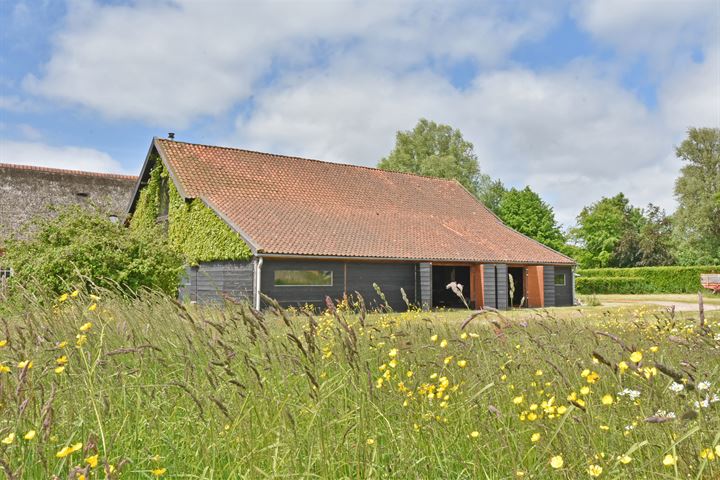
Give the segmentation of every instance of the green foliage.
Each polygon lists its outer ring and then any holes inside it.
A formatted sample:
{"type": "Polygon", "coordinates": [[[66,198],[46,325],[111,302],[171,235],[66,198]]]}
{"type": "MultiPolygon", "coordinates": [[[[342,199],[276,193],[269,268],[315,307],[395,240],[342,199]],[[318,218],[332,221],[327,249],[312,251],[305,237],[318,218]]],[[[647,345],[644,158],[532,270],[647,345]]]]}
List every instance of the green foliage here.
{"type": "Polygon", "coordinates": [[[313,316],[286,314],[285,321],[267,312],[255,316],[242,305],[227,304],[220,308],[178,305],[174,298],[149,294],[129,302],[104,293],[95,312],[87,311],[94,301],[83,293],[49,309],[30,303],[4,316],[0,364],[10,371],[0,374],[0,440],[13,433],[13,441],[0,445],[2,464],[19,479],[77,478],[87,458],[98,454],[98,464],[87,477],[95,479],[152,479],[152,469],[168,469],[165,478],[182,479],[514,479],[575,479],[591,479],[586,470],[591,463],[603,466],[602,479],[720,479],[720,462],[703,460],[697,453],[718,444],[720,420],[715,403],[703,409],[696,404],[719,391],[720,377],[715,336],[720,334],[720,312],[708,311],[706,328],[697,328],[696,314],[679,312],[672,318],[660,308],[637,313],[615,308],[548,309],[540,315],[526,311],[506,312],[501,331],[491,321],[476,319],[461,329],[468,312],[420,312],[359,315],[338,307],[336,315],[313,316]],[[678,394],[667,388],[672,381],[666,372],[685,378],[685,389],[678,394]],[[661,423],[643,422],[659,409],[678,414],[661,423]],[[625,344],[643,353],[642,364],[631,363],[625,344]],[[55,456],[63,447],[77,443],[83,448],[64,458],[55,456]],[[661,462],[668,452],[678,456],[677,471],[661,462]],[[565,459],[562,470],[553,470],[549,460],[559,454],[565,459]],[[59,356],[68,361],[61,373],[53,373],[59,356]],[[627,390],[638,391],[638,401],[617,393],[627,390]],[[22,438],[31,428],[38,432],[33,441],[22,438]],[[33,368],[17,368],[22,360],[33,360],[33,368]],[[630,364],[633,369],[620,374],[619,362],[630,364]],[[103,473],[109,463],[117,470],[112,476],[103,473]],[[683,373],[684,364],[692,366],[692,377],[683,373]],[[83,345],[76,347],[77,334],[85,335],[83,345]],[[628,464],[617,461],[625,453],[632,459],[628,464]],[[601,399],[609,394],[614,402],[606,406],[601,399]],[[701,381],[710,385],[706,391],[697,389],[701,381]]]}
{"type": "Polygon", "coordinates": [[[689,267],[677,266],[663,266],[661,267],[614,268],[582,269],[577,272],[581,275],[577,278],[576,285],[578,293],[614,293],[618,294],[625,293],[649,294],[656,293],[695,293],[702,289],[700,282],[700,273],[720,273],[720,266],[693,266],[689,267]],[[627,287],[622,281],[616,285],[618,289],[634,289],[633,291],[619,290],[613,290],[615,284],[607,283],[607,290],[599,291],[587,290],[591,286],[603,285],[603,281],[610,278],[636,279],[640,282],[627,287]],[[596,277],[604,280],[595,282],[596,277]]]}
{"type": "Polygon", "coordinates": [[[720,263],[720,128],[691,128],[688,132],[688,137],[676,150],[676,156],[685,162],[675,186],[675,195],[678,202],[678,208],[674,216],[675,222],[675,233],[679,244],[678,255],[680,262],[684,264],[720,263]]]}
{"type": "Polygon", "coordinates": [[[582,294],[636,294],[647,293],[648,288],[644,279],[640,277],[612,276],[581,277],[576,278],[576,292],[582,294]]]}
{"type": "Polygon", "coordinates": [[[396,135],[396,145],[392,152],[378,163],[378,168],[385,170],[410,173],[433,177],[457,180],[491,210],[496,212],[505,189],[500,180],[492,180],[488,175],[481,173],[472,143],[465,140],[460,131],[449,126],[421,119],[412,131],[399,131],[396,135]]]}
{"type": "Polygon", "coordinates": [[[498,214],[505,224],[545,245],[557,250],[562,248],[564,244],[564,238],[556,221],[551,207],[541,199],[539,195],[533,191],[528,186],[521,190],[513,188],[505,193],[499,204],[498,214]]]}
{"type": "Polygon", "coordinates": [[[163,188],[167,188],[169,200],[167,232],[170,244],[176,251],[182,254],[187,262],[191,264],[216,260],[249,260],[252,256],[252,252],[245,242],[199,198],[188,201],[181,197],[161,161],[157,159],[147,185],[142,191],[131,221],[131,228],[144,230],[156,228],[163,188]]]}
{"type": "Polygon", "coordinates": [[[27,228],[27,234],[5,242],[6,253],[3,260],[13,268],[13,275],[10,280],[11,288],[23,287],[42,293],[47,292],[60,293],[72,288],[88,287],[111,288],[120,287],[135,293],[143,287],[157,289],[173,294],[177,288],[181,267],[181,259],[160,236],[149,230],[131,231],[110,221],[104,215],[74,206],[58,210],[57,215],[47,219],[36,219],[27,228]]]}
{"type": "Polygon", "coordinates": [[[581,249],[577,258],[581,266],[588,268],[649,266],[668,265],[674,263],[671,221],[662,210],[651,204],[644,210],[632,206],[623,193],[610,198],[604,197],[599,201],[583,209],[577,218],[577,226],[571,230],[571,235],[581,249]]]}

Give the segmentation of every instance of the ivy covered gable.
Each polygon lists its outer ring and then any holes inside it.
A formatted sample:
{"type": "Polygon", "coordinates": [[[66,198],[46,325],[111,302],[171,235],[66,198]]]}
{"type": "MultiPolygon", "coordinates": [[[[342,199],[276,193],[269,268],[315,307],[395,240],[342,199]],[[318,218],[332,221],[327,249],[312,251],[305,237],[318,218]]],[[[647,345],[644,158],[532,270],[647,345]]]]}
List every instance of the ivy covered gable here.
{"type": "Polygon", "coordinates": [[[156,230],[167,235],[172,248],[184,256],[185,260],[191,265],[218,260],[233,260],[246,261],[252,257],[252,251],[239,235],[209,207],[201,199],[197,198],[187,200],[180,195],[160,157],[155,155],[147,184],[140,190],[130,222],[130,229],[156,230]]]}

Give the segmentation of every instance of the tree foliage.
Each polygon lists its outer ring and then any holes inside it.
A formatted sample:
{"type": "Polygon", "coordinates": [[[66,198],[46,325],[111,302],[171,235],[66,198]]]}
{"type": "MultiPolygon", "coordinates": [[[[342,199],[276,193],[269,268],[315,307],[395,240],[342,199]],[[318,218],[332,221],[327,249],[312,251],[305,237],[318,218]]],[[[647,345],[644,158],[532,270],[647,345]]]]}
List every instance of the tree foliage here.
{"type": "Polygon", "coordinates": [[[172,293],[176,291],[181,271],[182,259],[155,230],[132,231],[111,221],[99,211],[88,210],[77,206],[70,206],[59,210],[51,218],[37,218],[28,225],[22,235],[8,240],[5,244],[5,260],[12,268],[11,285],[34,289],[39,292],[56,293],[66,292],[69,288],[94,287],[115,289],[119,287],[124,291],[136,292],[145,287],[172,293]]]}
{"type": "Polygon", "coordinates": [[[633,206],[622,192],[611,198],[604,197],[599,201],[582,209],[577,219],[577,226],[571,230],[571,234],[581,248],[578,255],[579,264],[585,268],[602,267],[624,267],[669,265],[674,263],[672,236],[672,225],[670,220],[661,209],[651,204],[644,210],[633,206]]]}
{"type": "Polygon", "coordinates": [[[676,150],[676,155],[685,163],[675,185],[675,196],[678,202],[678,208],[674,216],[676,237],[679,244],[678,257],[682,264],[720,263],[720,128],[691,128],[688,132],[688,136],[676,150]]]}
{"type": "Polygon", "coordinates": [[[518,231],[554,249],[559,250],[564,246],[564,237],[555,219],[553,209],[541,199],[539,195],[528,187],[521,190],[513,188],[506,192],[499,201],[498,214],[505,224],[518,231]]]}
{"type": "Polygon", "coordinates": [[[426,176],[456,180],[492,210],[496,211],[505,189],[500,181],[491,179],[488,175],[481,173],[472,143],[464,139],[460,131],[449,126],[421,118],[412,131],[397,131],[395,146],[391,153],[379,162],[378,168],[391,171],[413,173],[426,176]]]}

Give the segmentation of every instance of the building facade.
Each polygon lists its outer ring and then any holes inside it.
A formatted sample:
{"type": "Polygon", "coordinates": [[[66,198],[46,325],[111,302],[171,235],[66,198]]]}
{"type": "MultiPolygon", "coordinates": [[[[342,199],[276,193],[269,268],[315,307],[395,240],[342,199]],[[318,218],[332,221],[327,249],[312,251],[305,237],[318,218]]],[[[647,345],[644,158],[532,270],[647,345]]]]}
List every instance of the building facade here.
{"type": "Polygon", "coordinates": [[[369,308],[387,306],[399,311],[411,304],[426,307],[491,307],[495,308],[564,306],[574,304],[573,260],[507,227],[457,182],[356,166],[155,138],[151,145],[128,212],[132,222],[159,222],[180,250],[194,251],[180,292],[182,297],[194,302],[219,301],[225,297],[248,300],[260,309],[264,294],[285,306],[324,305],[327,296],[334,300],[362,298],[369,308]],[[463,300],[447,288],[451,282],[462,285],[463,300]]]}

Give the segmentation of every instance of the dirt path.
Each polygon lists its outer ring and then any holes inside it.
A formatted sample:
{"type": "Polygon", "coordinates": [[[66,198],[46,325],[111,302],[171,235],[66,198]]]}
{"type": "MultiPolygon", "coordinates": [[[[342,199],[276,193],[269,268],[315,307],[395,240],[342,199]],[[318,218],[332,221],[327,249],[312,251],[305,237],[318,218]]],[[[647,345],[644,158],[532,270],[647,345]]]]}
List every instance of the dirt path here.
{"type": "MultiPolygon", "coordinates": [[[[698,311],[698,307],[697,303],[691,303],[667,301],[640,299],[636,300],[630,299],[625,300],[618,300],[607,303],[603,302],[603,307],[611,307],[622,306],[630,304],[645,304],[656,305],[670,308],[675,305],[675,311],[680,311],[687,312],[691,311],[696,312],[698,311]]],[[[704,307],[705,311],[720,310],[720,305],[714,304],[705,304],[704,307]]]]}

